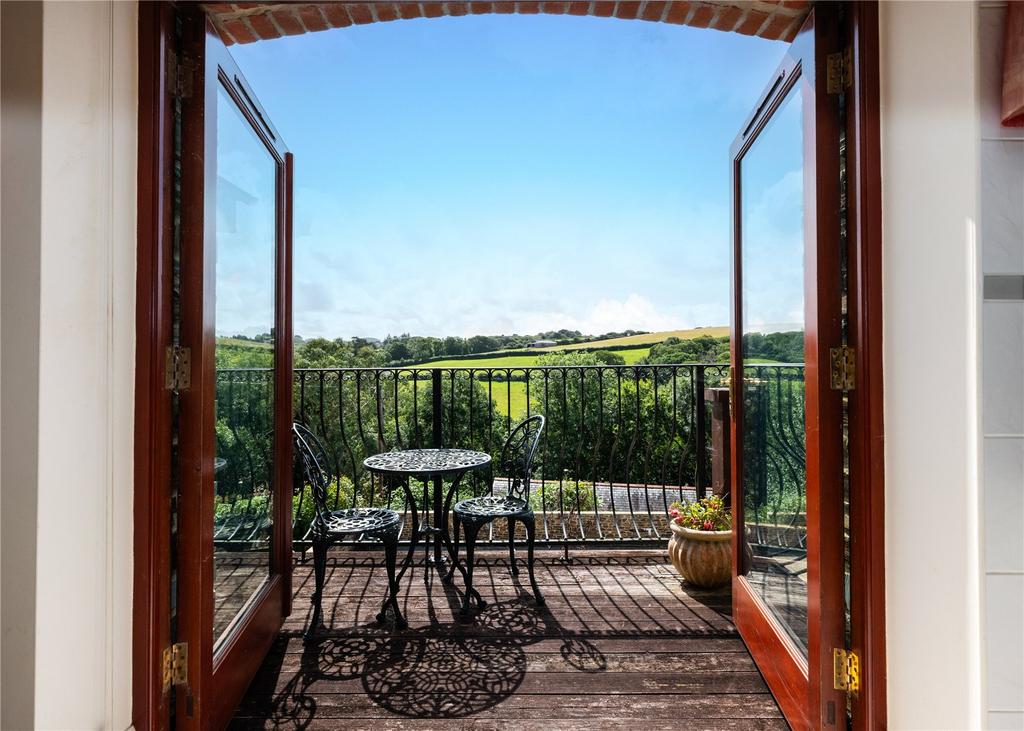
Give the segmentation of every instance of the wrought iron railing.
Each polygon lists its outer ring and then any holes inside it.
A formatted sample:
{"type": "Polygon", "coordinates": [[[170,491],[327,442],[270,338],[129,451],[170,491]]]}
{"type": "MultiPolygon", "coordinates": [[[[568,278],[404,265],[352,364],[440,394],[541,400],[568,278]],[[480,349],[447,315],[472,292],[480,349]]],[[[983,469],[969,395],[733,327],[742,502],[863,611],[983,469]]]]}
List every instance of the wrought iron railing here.
{"type": "MultiPolygon", "coordinates": [[[[668,534],[668,505],[707,493],[710,480],[710,417],[704,389],[722,385],[729,370],[724,364],[680,364],[674,365],[429,368],[425,367],[302,369],[294,371],[294,417],[321,435],[334,461],[331,500],[335,506],[384,506],[405,510],[403,492],[375,478],[361,467],[365,456],[393,449],[439,446],[473,448],[497,456],[508,432],[525,416],[542,412],[548,420],[538,453],[531,499],[537,517],[538,541],[551,545],[662,542],[668,534]]],[[[215,538],[222,546],[244,541],[266,524],[270,371],[257,369],[218,371],[218,455],[227,461],[218,473],[218,523],[215,538]]],[[[766,451],[764,469],[757,477],[762,501],[758,524],[785,518],[802,503],[802,429],[792,428],[803,421],[802,366],[756,365],[757,376],[763,383],[766,451]]],[[[313,506],[308,486],[295,485],[294,536],[297,549],[308,545],[313,506]]],[[[502,474],[475,473],[464,481],[459,494],[466,496],[502,491],[502,474]]],[[[505,540],[500,525],[482,540],[505,540]]]]}

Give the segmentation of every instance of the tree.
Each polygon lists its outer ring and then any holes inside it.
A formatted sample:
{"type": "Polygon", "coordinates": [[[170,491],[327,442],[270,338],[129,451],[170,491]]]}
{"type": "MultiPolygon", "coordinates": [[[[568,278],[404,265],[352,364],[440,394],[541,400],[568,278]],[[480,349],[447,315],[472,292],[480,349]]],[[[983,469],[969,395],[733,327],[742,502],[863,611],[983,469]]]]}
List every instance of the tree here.
{"type": "Polygon", "coordinates": [[[495,337],[482,335],[475,335],[468,339],[467,344],[469,353],[481,353],[496,350],[498,346],[498,342],[495,337]]]}
{"type": "Polygon", "coordinates": [[[464,338],[452,336],[448,336],[443,339],[441,347],[441,354],[446,355],[462,355],[467,353],[467,344],[464,338]]]}
{"type": "Polygon", "coordinates": [[[296,349],[294,356],[295,368],[322,368],[343,367],[351,365],[352,353],[350,346],[341,338],[330,340],[323,338],[315,338],[308,341],[300,348],[296,349]]]}
{"type": "Polygon", "coordinates": [[[384,347],[386,359],[389,363],[394,363],[407,361],[412,358],[412,354],[406,342],[408,335],[404,335],[399,338],[390,338],[385,341],[384,347]]]}

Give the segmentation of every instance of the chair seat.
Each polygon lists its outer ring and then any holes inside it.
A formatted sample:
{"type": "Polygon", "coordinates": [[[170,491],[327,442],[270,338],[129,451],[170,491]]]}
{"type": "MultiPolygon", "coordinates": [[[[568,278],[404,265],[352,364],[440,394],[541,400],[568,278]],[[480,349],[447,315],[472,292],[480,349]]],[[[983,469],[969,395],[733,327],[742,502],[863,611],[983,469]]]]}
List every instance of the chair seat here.
{"type": "Polygon", "coordinates": [[[454,511],[461,516],[495,517],[514,516],[528,511],[528,504],[525,500],[509,496],[484,496],[461,501],[455,505],[454,511]]]}
{"type": "Polygon", "coordinates": [[[381,508],[351,508],[332,512],[327,516],[326,527],[329,534],[353,534],[370,532],[382,530],[398,524],[402,519],[399,513],[395,511],[381,508]]]}

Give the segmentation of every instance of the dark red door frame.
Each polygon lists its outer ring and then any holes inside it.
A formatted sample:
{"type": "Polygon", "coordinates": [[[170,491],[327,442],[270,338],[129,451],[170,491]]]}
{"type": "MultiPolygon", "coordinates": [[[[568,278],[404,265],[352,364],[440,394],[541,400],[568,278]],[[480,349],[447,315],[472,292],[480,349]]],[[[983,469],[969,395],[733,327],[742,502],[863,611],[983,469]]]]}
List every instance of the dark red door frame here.
{"type": "Polygon", "coordinates": [[[846,129],[847,155],[849,342],[856,350],[856,387],[849,395],[850,466],[851,606],[852,648],[861,657],[862,691],[853,700],[854,729],[872,731],[887,727],[885,639],[884,484],[884,430],[882,328],[882,250],[879,86],[878,3],[873,1],[846,4],[846,44],[852,53],[852,87],[847,90],[846,129]]]}
{"type": "Polygon", "coordinates": [[[171,395],[164,387],[164,352],[171,343],[171,288],[173,129],[172,108],[167,82],[167,65],[174,34],[174,12],[169,2],[139,3],[137,213],[136,355],[135,386],[133,632],[133,723],[136,729],[165,729],[168,721],[169,697],[162,689],[162,653],[170,643],[170,543],[171,395]]]}
{"type": "Polygon", "coordinates": [[[840,51],[839,5],[817,5],[805,21],[753,113],[732,145],[734,220],[733,224],[732,385],[734,397],[732,428],[732,459],[734,534],[733,608],[735,622],[791,726],[798,729],[835,728],[844,721],[845,697],[831,686],[832,648],[843,646],[845,620],[843,597],[842,393],[830,389],[829,350],[841,344],[840,185],[840,106],[838,96],[826,92],[827,58],[840,51]],[[796,93],[802,96],[804,211],[804,306],[806,314],[804,341],[806,400],[807,649],[804,657],[746,579],[749,566],[744,528],[744,398],[738,398],[744,388],[742,278],[745,274],[741,205],[742,167],[745,156],[787,98],[796,93]]]}
{"type": "MultiPolygon", "coordinates": [[[[172,166],[171,98],[167,86],[167,61],[174,34],[174,10],[171,2],[139,3],[138,209],[137,244],[133,626],[133,724],[138,730],[167,728],[167,700],[162,691],[161,655],[170,640],[170,508],[168,491],[170,463],[170,398],[163,386],[164,352],[170,341],[171,174],[172,166]]],[[[852,51],[853,79],[847,110],[847,144],[849,208],[851,342],[857,350],[857,386],[850,399],[851,463],[851,509],[853,648],[861,654],[863,689],[853,703],[855,729],[882,729],[886,727],[883,414],[881,322],[882,318],[880,136],[877,2],[846,2],[847,40],[852,51]]]]}

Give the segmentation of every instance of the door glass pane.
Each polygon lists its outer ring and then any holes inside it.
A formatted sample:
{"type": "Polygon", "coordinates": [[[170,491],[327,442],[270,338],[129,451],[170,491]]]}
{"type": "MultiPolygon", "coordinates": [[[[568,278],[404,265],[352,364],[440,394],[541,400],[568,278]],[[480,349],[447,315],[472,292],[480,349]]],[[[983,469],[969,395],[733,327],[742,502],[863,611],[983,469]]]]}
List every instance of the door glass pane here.
{"type": "Polygon", "coordinates": [[[744,533],[750,549],[745,561],[747,580],[805,655],[807,642],[805,429],[804,408],[804,204],[802,100],[798,89],[791,92],[741,161],[741,220],[743,404],[743,481],[744,533]]]}
{"type": "Polygon", "coordinates": [[[272,516],[274,342],[276,234],[276,162],[224,89],[217,89],[215,266],[216,272],[216,435],[214,536],[215,560],[214,587],[214,636],[222,640],[230,626],[269,575],[272,516]]]}

